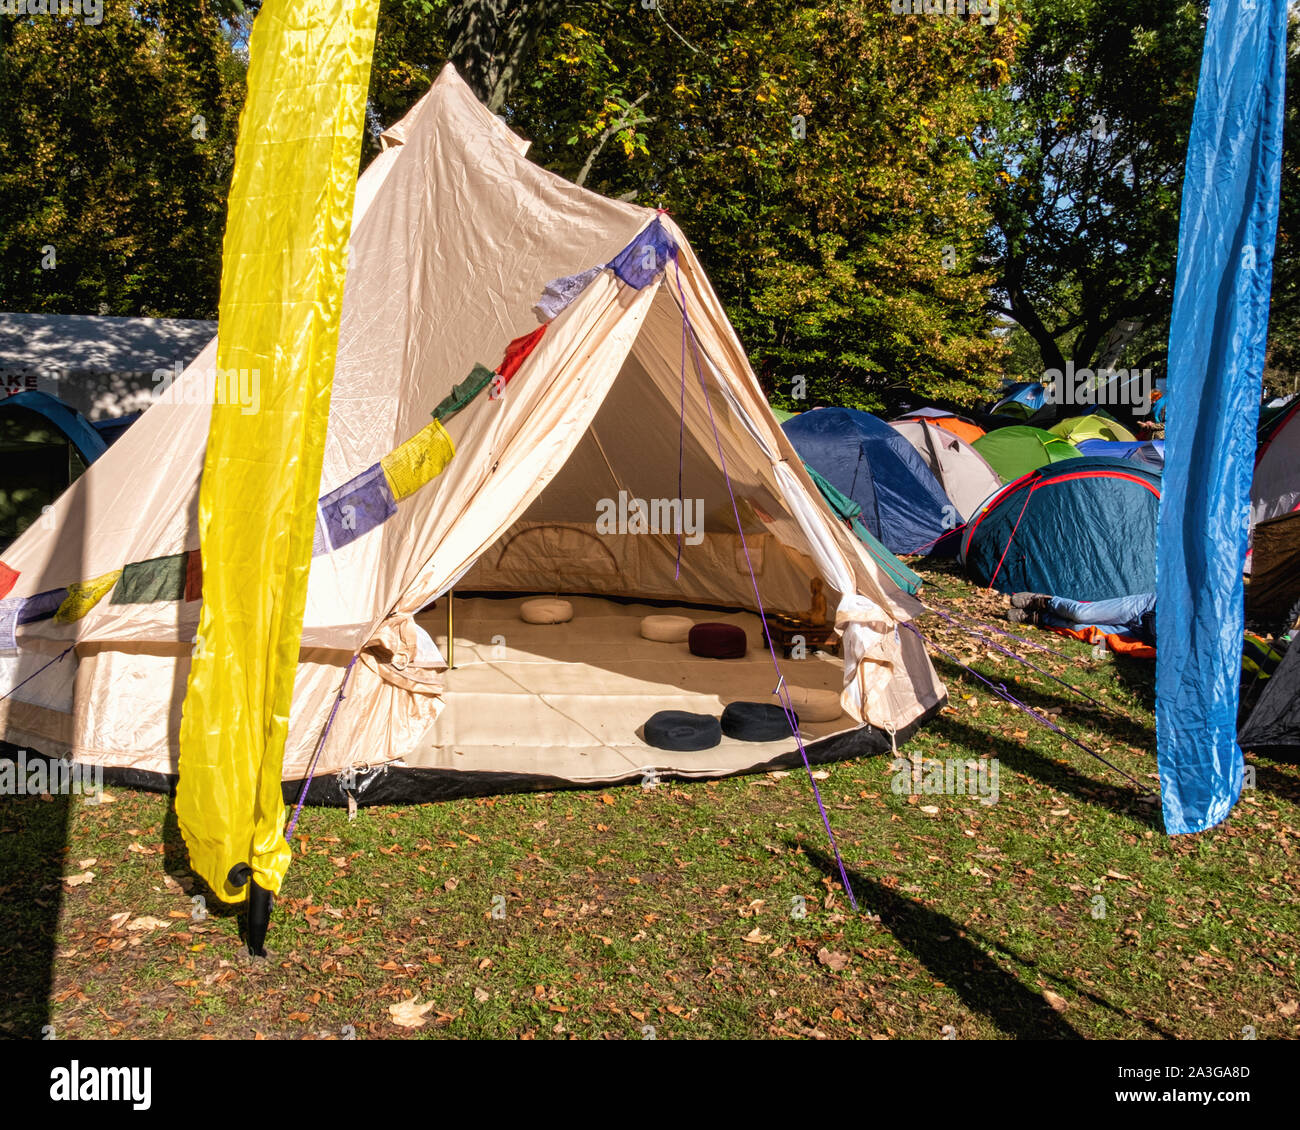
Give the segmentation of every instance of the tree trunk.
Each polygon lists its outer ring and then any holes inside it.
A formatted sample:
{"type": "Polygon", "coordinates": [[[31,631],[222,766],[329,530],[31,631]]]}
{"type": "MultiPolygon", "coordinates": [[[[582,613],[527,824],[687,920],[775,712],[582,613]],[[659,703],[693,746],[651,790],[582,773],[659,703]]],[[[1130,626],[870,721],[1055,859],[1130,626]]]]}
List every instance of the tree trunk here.
{"type": "Polygon", "coordinates": [[[492,113],[500,113],[518,84],[524,64],[543,26],[561,7],[561,0],[460,0],[451,4],[448,10],[450,57],[461,76],[492,113]]]}

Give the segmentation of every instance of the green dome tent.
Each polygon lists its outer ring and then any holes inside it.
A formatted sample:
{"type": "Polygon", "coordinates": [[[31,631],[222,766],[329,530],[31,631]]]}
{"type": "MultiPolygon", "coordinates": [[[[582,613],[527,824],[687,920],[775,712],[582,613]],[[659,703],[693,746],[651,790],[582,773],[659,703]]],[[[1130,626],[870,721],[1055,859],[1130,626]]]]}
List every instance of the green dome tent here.
{"type": "Polygon", "coordinates": [[[1119,423],[1103,413],[1094,413],[1089,415],[1066,418],[1053,425],[1048,429],[1052,434],[1065,439],[1073,444],[1092,439],[1098,439],[1107,441],[1136,442],[1136,437],[1119,423]]]}
{"type": "Polygon", "coordinates": [[[1080,453],[1070,442],[1050,432],[1023,425],[1018,425],[998,429],[983,436],[972,445],[1004,482],[1008,483],[1035,469],[1066,459],[1080,457],[1080,453]]]}

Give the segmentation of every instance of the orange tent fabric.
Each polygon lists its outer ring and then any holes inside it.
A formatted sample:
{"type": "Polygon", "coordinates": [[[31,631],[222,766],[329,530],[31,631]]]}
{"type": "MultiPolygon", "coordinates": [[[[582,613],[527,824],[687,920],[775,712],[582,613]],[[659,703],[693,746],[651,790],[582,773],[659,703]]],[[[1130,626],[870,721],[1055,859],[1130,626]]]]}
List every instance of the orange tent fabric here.
{"type": "Polygon", "coordinates": [[[985,430],[974,423],[952,414],[942,415],[934,415],[930,413],[942,410],[928,409],[924,412],[913,412],[901,416],[898,420],[919,420],[931,425],[947,430],[967,443],[972,443],[986,434],[985,430]]]}
{"type": "Polygon", "coordinates": [[[928,419],[926,422],[949,431],[968,443],[972,443],[986,434],[985,430],[974,424],[953,416],[928,419]]]}

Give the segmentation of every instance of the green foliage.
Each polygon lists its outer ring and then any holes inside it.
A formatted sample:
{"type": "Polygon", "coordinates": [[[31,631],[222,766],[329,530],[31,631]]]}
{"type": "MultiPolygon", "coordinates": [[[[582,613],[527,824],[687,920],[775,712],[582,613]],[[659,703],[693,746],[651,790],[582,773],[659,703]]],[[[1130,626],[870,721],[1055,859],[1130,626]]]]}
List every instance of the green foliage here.
{"type": "MultiPolygon", "coordinates": [[[[695,0],[643,8],[637,0],[556,6],[522,0],[510,9],[536,42],[511,80],[491,91],[508,123],[532,142],[532,159],[599,192],[669,208],[700,254],[769,392],[796,408],[815,400],[874,407],[919,395],[970,403],[997,382],[1001,349],[985,307],[993,275],[975,257],[988,224],[988,177],[970,145],[993,121],[1014,43],[1014,19],[1006,9],[997,27],[981,27],[976,19],[905,17],[847,2],[789,5],[769,0],[743,0],[727,5],[695,0]],[[797,374],[805,376],[809,402],[787,398],[797,374]]],[[[445,36],[441,5],[393,0],[382,11],[372,102],[389,124],[435,74],[445,36]]],[[[513,41],[497,38],[496,50],[509,53],[513,41]]]]}
{"type": "Polygon", "coordinates": [[[0,307],[35,312],[214,317],[217,305],[221,243],[238,112],[242,101],[243,70],[216,15],[204,6],[143,2],[134,6],[106,4],[98,27],[44,16],[0,19],[0,307]]]}
{"type": "Polygon", "coordinates": [[[986,152],[1001,170],[994,205],[995,226],[985,253],[999,268],[999,312],[1015,319],[1036,342],[1041,356],[1038,374],[1071,358],[1080,367],[1096,361],[1112,329],[1122,320],[1140,320],[1145,327],[1126,355],[1131,364],[1162,363],[1172,303],[1182,175],[1200,62],[1206,7],[1204,0],[1027,0],[1025,34],[1017,50],[1005,114],[990,139],[986,152]]]}
{"type": "Polygon", "coordinates": [[[1275,255],[1265,385],[1270,394],[1279,395],[1300,391],[1300,111],[1296,100],[1300,79],[1300,17],[1293,16],[1288,29],[1287,88],[1289,95],[1285,113],[1282,180],[1278,235],[1275,255]]]}

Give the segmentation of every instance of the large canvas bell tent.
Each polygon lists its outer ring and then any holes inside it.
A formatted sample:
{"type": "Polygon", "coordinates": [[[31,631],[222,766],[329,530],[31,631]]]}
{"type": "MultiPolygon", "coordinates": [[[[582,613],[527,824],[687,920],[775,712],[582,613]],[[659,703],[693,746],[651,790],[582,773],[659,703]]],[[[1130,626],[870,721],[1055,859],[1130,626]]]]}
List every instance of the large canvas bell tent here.
{"type": "MultiPolygon", "coordinates": [[[[788,687],[839,692],[840,718],[800,724],[814,760],[888,745],[942,705],[944,692],[915,634],[896,628],[921,612],[830,513],[772,415],[726,315],[682,233],[668,216],[586,192],[525,160],[526,143],[483,108],[450,67],[397,126],[358,186],[310,585],[284,765],[286,782],[304,779],[334,703],[339,702],[316,772],[377,766],[369,799],[641,780],[645,771],[711,777],[799,759],[793,741],[723,743],[705,752],[667,753],[644,744],[638,726],[663,708],[715,713],[732,700],[775,701],[773,660],[763,650],[755,583],[768,612],[809,609],[811,583],[819,578],[841,637],[840,654],[779,661],[788,687]],[[639,616],[666,606],[694,620],[726,620],[747,629],[750,655],[735,660],[696,659],[684,644],[642,639],[639,616]],[[527,593],[569,594],[575,613],[567,624],[524,624],[519,605],[527,593]],[[448,592],[454,586],[454,667],[445,666],[448,592]],[[654,524],[681,497],[682,535],[654,524]]],[[[0,690],[0,735],[7,741],[133,773],[142,782],[172,771],[202,592],[195,508],[214,391],[258,411],[257,374],[216,374],[214,342],[5,556],[0,576],[0,690]]]]}

